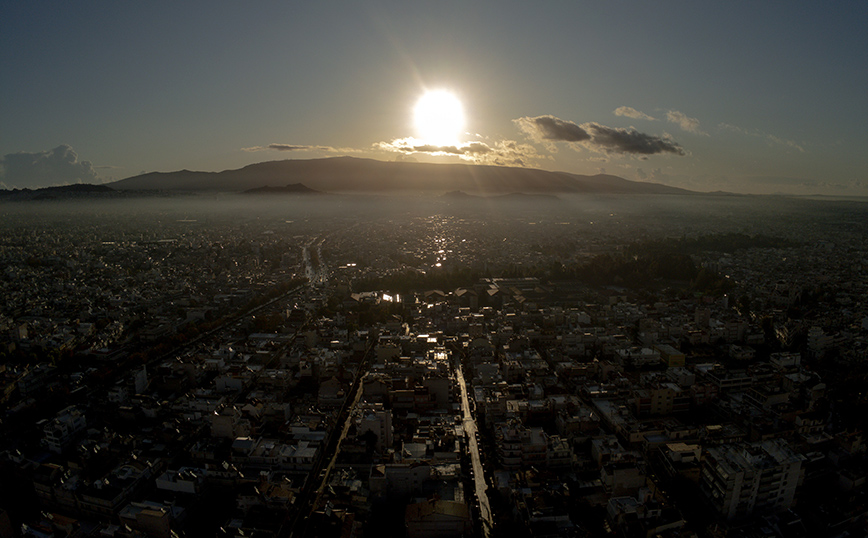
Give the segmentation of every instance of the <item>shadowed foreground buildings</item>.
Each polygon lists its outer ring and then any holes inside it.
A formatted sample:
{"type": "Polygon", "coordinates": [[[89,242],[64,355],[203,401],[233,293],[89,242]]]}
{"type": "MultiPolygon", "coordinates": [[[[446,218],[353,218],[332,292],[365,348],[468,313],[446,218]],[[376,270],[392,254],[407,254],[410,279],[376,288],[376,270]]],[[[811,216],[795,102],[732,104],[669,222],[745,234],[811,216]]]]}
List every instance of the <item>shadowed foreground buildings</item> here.
{"type": "Polygon", "coordinates": [[[466,503],[433,499],[408,505],[406,511],[405,518],[408,538],[432,538],[446,536],[462,536],[470,534],[472,530],[471,515],[466,503]]]}
{"type": "MultiPolygon", "coordinates": [[[[639,286],[628,280],[649,258],[623,254],[643,219],[616,223],[594,234],[568,220],[510,215],[495,232],[469,216],[379,217],[359,221],[250,218],[207,229],[185,218],[160,220],[148,236],[116,226],[121,239],[109,246],[89,226],[0,246],[4,258],[0,380],[3,398],[0,509],[0,533],[40,538],[200,536],[282,538],[289,536],[559,536],[768,537],[861,535],[866,526],[865,356],[868,321],[865,237],[840,224],[788,223],[804,242],[776,244],[738,236],[707,236],[689,260],[700,268],[715,267],[725,276],[702,278],[721,288],[664,278],[639,286]],[[593,258],[607,271],[570,274],[566,264],[593,258]],[[299,273],[319,274],[316,286],[290,286],[299,273]],[[480,275],[464,267],[478,261],[504,276],[480,275]],[[537,274],[522,274],[534,258],[547,262],[537,274]],[[750,246],[720,252],[729,240],[750,246]],[[622,281],[598,283],[608,270],[622,281]],[[840,248],[821,241],[834,231],[840,248]]],[[[681,218],[650,220],[662,237],[682,234],[681,218]]]]}

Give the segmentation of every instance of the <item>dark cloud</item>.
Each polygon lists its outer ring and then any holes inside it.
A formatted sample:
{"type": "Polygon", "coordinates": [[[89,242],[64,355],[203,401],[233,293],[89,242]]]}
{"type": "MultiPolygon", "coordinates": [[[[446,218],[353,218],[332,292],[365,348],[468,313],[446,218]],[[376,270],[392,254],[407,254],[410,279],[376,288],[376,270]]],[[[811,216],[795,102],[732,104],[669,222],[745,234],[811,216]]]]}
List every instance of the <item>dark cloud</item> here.
{"type": "Polygon", "coordinates": [[[309,151],[332,152],[339,152],[346,153],[356,151],[348,148],[335,148],[330,146],[308,145],[301,145],[277,143],[273,143],[266,146],[257,146],[242,148],[242,151],[249,152],[254,152],[271,150],[282,151],[309,151]]]}
{"type": "MultiPolygon", "coordinates": [[[[566,142],[583,146],[589,149],[609,154],[615,153],[645,155],[664,153],[671,153],[679,155],[686,155],[685,150],[672,140],[639,132],[632,128],[612,128],[593,122],[578,124],[549,115],[534,117],[524,117],[513,120],[530,139],[539,142],[566,142]]],[[[549,150],[556,151],[552,144],[549,150]]]]}
{"type": "Polygon", "coordinates": [[[525,134],[535,141],[545,141],[582,142],[590,139],[591,137],[583,128],[572,122],[560,119],[551,115],[544,115],[535,117],[524,117],[513,120],[525,134]]]}
{"type": "Polygon", "coordinates": [[[511,140],[497,141],[491,145],[481,142],[470,142],[458,145],[447,145],[443,146],[429,144],[411,137],[396,139],[391,142],[380,142],[373,145],[376,149],[406,154],[422,153],[436,156],[453,155],[463,160],[481,164],[487,164],[515,166],[526,166],[541,158],[533,147],[527,144],[520,144],[511,140]]]}
{"type": "Polygon", "coordinates": [[[50,150],[33,153],[22,152],[7,154],[0,161],[1,174],[0,180],[9,187],[26,188],[34,188],[75,183],[91,183],[98,182],[98,178],[93,166],[90,161],[79,161],[76,152],[68,145],[64,144],[50,150]]]}
{"type": "Polygon", "coordinates": [[[315,149],[311,146],[298,145],[282,144],[270,144],[266,147],[269,149],[272,149],[280,151],[289,151],[306,150],[315,149]]]}
{"type": "Polygon", "coordinates": [[[586,145],[592,149],[599,149],[606,153],[622,153],[627,154],[650,155],[664,153],[670,153],[683,156],[687,153],[674,141],[664,138],[639,132],[631,128],[613,128],[591,122],[581,126],[590,133],[591,139],[586,145]]]}

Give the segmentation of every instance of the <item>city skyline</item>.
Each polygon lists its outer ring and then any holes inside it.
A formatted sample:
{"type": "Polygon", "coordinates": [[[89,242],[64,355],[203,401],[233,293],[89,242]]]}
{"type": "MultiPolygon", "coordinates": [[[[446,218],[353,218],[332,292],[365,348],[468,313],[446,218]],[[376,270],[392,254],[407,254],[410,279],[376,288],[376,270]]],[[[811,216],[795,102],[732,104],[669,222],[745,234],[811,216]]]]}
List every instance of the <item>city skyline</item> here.
{"type": "Polygon", "coordinates": [[[861,151],[868,139],[861,122],[868,112],[863,93],[868,77],[864,59],[868,8],[859,3],[840,4],[833,10],[809,3],[700,5],[552,5],[544,8],[519,3],[410,5],[387,2],[319,5],[259,4],[254,8],[236,4],[50,4],[7,3],[0,8],[2,120],[0,188],[30,188],[79,182],[102,183],[153,171],[195,170],[218,171],[263,161],[348,155],[385,160],[405,159],[523,166],[582,174],[608,173],[636,181],[652,181],[699,191],[849,195],[868,195],[868,160],[861,151]],[[464,116],[446,129],[461,129],[437,140],[414,120],[414,106],[433,89],[447,92],[460,103],[464,116]]]}

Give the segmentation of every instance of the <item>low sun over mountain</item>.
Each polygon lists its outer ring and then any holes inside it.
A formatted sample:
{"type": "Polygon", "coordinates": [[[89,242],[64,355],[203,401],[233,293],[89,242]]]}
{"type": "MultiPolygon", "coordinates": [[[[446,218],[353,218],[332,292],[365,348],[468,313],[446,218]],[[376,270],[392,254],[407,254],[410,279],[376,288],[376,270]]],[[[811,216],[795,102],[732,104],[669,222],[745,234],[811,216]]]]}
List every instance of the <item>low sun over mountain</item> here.
{"type": "Polygon", "coordinates": [[[684,194],[691,191],[659,184],[630,181],[616,176],[602,174],[591,176],[524,168],[455,164],[442,164],[403,162],[389,162],[349,157],[336,157],[323,159],[271,161],[249,165],[240,169],[217,172],[200,172],[185,170],[174,172],[154,172],[128,178],[108,184],[112,188],[120,190],[209,191],[239,192],[265,187],[300,183],[311,189],[324,192],[391,193],[410,193],[417,192],[440,193],[458,190],[474,194],[544,193],[684,194]]]}

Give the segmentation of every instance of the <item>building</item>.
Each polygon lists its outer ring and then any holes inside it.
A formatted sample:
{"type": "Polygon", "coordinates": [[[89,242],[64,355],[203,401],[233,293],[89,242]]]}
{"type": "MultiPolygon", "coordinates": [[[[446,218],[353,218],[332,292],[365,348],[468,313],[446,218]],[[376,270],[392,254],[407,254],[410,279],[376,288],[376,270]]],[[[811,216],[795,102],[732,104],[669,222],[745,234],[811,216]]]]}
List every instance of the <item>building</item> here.
{"type": "Polygon", "coordinates": [[[57,453],[61,453],[76,440],[79,434],[83,433],[87,425],[85,415],[75,407],[71,406],[64,409],[52,421],[46,421],[43,425],[43,442],[50,451],[57,453]]]}
{"type": "Polygon", "coordinates": [[[383,450],[391,448],[394,443],[392,419],[392,415],[391,410],[382,409],[380,405],[380,409],[375,409],[370,412],[365,413],[360,420],[357,431],[357,437],[361,438],[366,432],[372,432],[376,437],[376,450],[383,450]]]}
{"type": "Polygon", "coordinates": [[[691,444],[680,442],[668,443],[660,447],[661,457],[661,461],[665,470],[670,477],[679,475],[695,483],[699,482],[701,466],[701,447],[697,444],[691,444]]]}
{"type": "Polygon", "coordinates": [[[704,461],[700,481],[700,487],[720,515],[729,520],[740,519],[760,511],[776,512],[788,509],[792,506],[800,477],[802,456],[795,454],[784,439],[777,439],[750,443],[729,444],[709,448],[704,461]]]}
{"type": "Polygon", "coordinates": [[[678,511],[673,508],[663,506],[655,500],[647,488],[640,488],[636,496],[628,496],[612,497],[607,504],[607,518],[611,527],[618,530],[621,536],[644,536],[649,537],[668,536],[670,530],[679,529],[684,526],[685,522],[678,511]]]}
{"type": "Polygon", "coordinates": [[[401,497],[420,493],[424,483],[430,480],[432,473],[431,466],[425,462],[416,462],[409,464],[382,464],[370,466],[369,485],[372,494],[383,496],[391,495],[401,497]]]}
{"type": "Polygon", "coordinates": [[[641,417],[656,415],[666,415],[690,410],[691,400],[691,394],[674,383],[653,383],[634,391],[634,403],[636,416],[641,417]]]}
{"type": "Polygon", "coordinates": [[[408,505],[405,512],[405,519],[407,530],[407,536],[411,538],[426,538],[457,537],[469,535],[472,530],[470,512],[466,504],[462,502],[432,499],[427,501],[408,505]]]}
{"type": "Polygon", "coordinates": [[[346,396],[346,392],[345,385],[333,376],[331,379],[321,382],[317,397],[317,403],[319,407],[328,408],[340,407],[343,403],[346,396]]]}
{"type": "Polygon", "coordinates": [[[205,471],[200,469],[185,467],[175,470],[168,470],[156,478],[155,484],[157,489],[179,493],[184,493],[193,495],[198,494],[204,482],[205,471]]]}
{"type": "Polygon", "coordinates": [[[557,435],[548,436],[540,427],[528,428],[519,423],[510,422],[506,424],[500,424],[495,430],[495,436],[497,440],[497,452],[501,465],[506,469],[516,469],[537,466],[551,468],[562,468],[572,466],[572,451],[567,440],[557,435]]]}
{"type": "Polygon", "coordinates": [[[182,512],[181,508],[149,502],[132,502],[119,513],[118,519],[125,525],[143,532],[153,538],[172,538],[171,524],[177,512],[182,512]]]}
{"type": "Polygon", "coordinates": [[[655,348],[660,355],[661,361],[670,368],[677,368],[685,366],[686,357],[685,354],[668,344],[663,344],[655,346],[655,348]]]}
{"type": "Polygon", "coordinates": [[[720,365],[716,365],[705,372],[706,379],[714,385],[721,392],[734,392],[743,391],[750,387],[753,383],[753,379],[745,370],[728,370],[720,365]]]}

